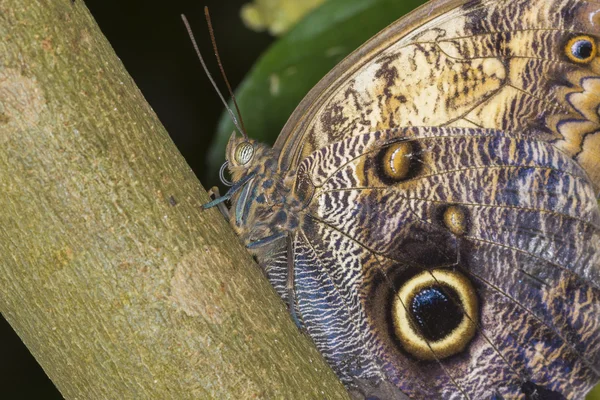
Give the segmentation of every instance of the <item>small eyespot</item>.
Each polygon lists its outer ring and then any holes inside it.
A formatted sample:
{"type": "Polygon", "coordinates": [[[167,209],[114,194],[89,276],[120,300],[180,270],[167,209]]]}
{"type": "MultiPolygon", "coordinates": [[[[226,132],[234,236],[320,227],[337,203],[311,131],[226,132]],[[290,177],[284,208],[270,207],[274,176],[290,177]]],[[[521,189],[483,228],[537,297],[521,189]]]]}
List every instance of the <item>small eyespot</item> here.
{"type": "Polygon", "coordinates": [[[468,227],[468,219],[466,214],[464,210],[460,207],[455,205],[451,205],[446,208],[443,213],[443,222],[447,229],[454,234],[458,236],[464,235],[467,231],[468,227]]]}
{"type": "Polygon", "coordinates": [[[391,178],[397,180],[402,180],[408,175],[410,167],[412,154],[413,149],[410,142],[402,142],[389,147],[384,157],[384,163],[383,167],[386,174],[391,178]]]}
{"type": "Polygon", "coordinates": [[[391,185],[397,184],[412,178],[417,175],[422,164],[420,158],[418,144],[414,141],[402,141],[383,148],[376,157],[375,165],[378,178],[386,184],[391,185]]]}
{"type": "Polygon", "coordinates": [[[392,307],[392,314],[395,334],[404,349],[409,353],[421,360],[432,360],[446,358],[463,351],[476,332],[476,322],[479,317],[478,302],[476,293],[470,281],[459,272],[443,269],[438,269],[431,271],[424,271],[405,282],[395,296],[392,307]]]}
{"type": "Polygon", "coordinates": [[[254,154],[254,147],[251,143],[247,142],[242,142],[236,147],[235,152],[235,162],[239,165],[244,165],[248,163],[252,158],[254,154]]]}
{"type": "Polygon", "coordinates": [[[597,54],[597,47],[595,39],[589,36],[581,35],[569,40],[565,48],[565,52],[569,59],[574,62],[583,64],[591,62],[595,58],[597,54]]]}

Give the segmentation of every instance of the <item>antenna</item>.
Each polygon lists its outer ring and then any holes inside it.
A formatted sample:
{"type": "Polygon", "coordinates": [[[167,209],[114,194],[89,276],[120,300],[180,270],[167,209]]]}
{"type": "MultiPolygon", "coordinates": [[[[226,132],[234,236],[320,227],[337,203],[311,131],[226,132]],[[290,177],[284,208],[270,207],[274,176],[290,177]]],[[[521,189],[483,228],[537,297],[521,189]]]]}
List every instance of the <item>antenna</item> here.
{"type": "MultiPolygon", "coordinates": [[[[225,107],[229,113],[235,126],[240,134],[246,139],[248,138],[245,130],[241,127],[236,118],[234,113],[228,105],[227,102],[220,91],[208,69],[199,49],[191,28],[189,23],[185,15],[181,13],[181,17],[189,36],[195,51],[200,61],[203,68],[211,83],[225,107]]],[[[230,85],[227,83],[228,89],[230,85]]],[[[219,64],[221,66],[220,61],[219,64]]],[[[237,110],[237,103],[236,108],[237,110]]],[[[212,37],[212,31],[211,34],[212,37]]],[[[238,111],[239,114],[239,108],[238,111]]]]}
{"type": "Polygon", "coordinates": [[[208,7],[206,5],[204,8],[205,16],[207,23],[213,47],[218,64],[223,78],[225,82],[235,107],[241,123],[242,131],[246,134],[245,137],[247,140],[247,132],[245,128],[242,116],[232,89],[227,78],[224,68],[221,61],[217,46],[208,7]]]}

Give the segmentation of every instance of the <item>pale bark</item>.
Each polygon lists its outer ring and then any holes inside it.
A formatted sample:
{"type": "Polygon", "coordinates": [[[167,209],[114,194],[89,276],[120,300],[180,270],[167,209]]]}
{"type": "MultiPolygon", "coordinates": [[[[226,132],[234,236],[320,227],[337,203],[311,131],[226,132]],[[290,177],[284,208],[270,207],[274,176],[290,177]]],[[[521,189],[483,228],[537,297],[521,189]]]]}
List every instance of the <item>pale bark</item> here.
{"type": "Polygon", "coordinates": [[[92,19],[83,2],[67,0],[0,0],[0,309],[66,399],[152,399],[347,398],[342,387],[306,336],[297,331],[284,306],[217,210],[202,212],[200,207],[208,197],[92,19]]]}

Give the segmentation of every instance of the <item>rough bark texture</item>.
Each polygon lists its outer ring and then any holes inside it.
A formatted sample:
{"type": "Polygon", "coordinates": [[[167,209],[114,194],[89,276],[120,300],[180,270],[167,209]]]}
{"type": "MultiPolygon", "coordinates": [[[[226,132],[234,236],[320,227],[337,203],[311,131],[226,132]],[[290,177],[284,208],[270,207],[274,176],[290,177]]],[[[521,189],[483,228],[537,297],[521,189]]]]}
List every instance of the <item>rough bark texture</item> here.
{"type": "Polygon", "coordinates": [[[285,308],[217,211],[200,212],[200,206],[208,197],[99,30],[81,0],[0,0],[0,294],[0,311],[5,316],[67,399],[152,399],[347,398],[342,387],[306,337],[300,334],[287,316],[285,308]]]}

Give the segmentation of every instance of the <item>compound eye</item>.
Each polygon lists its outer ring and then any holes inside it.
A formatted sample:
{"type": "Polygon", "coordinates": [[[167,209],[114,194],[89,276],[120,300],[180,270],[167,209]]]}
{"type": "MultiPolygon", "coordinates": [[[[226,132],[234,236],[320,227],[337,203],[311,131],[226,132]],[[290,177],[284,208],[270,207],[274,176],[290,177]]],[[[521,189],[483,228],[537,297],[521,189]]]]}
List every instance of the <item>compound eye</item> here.
{"type": "Polygon", "coordinates": [[[247,142],[242,142],[236,147],[234,156],[235,158],[235,162],[239,165],[244,165],[250,162],[254,154],[254,147],[251,143],[247,142]]]}
{"type": "Polygon", "coordinates": [[[569,41],[566,46],[565,51],[568,57],[573,61],[577,63],[589,63],[596,57],[597,53],[597,48],[596,43],[594,39],[588,36],[577,36],[569,41]]]}

